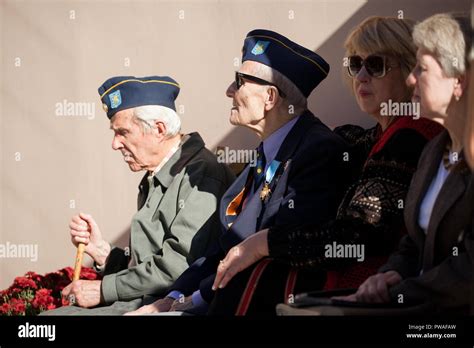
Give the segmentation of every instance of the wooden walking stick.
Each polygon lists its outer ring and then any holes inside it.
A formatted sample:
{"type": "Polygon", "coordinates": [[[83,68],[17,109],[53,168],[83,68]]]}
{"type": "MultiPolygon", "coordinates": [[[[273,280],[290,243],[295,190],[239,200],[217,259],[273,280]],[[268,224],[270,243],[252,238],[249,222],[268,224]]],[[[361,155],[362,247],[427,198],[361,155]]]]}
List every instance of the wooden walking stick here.
{"type": "MultiPolygon", "coordinates": [[[[85,244],[81,243],[79,243],[77,249],[75,263],[73,277],[73,281],[79,280],[82,266],[82,262],[85,246],[85,244]]],[[[73,294],[70,294],[68,298],[69,304],[73,306],[74,304],[75,306],[75,298],[73,294]]]]}
{"type": "Polygon", "coordinates": [[[82,266],[83,254],[84,254],[85,244],[81,243],[79,243],[77,249],[73,278],[73,281],[79,280],[82,266]]]}

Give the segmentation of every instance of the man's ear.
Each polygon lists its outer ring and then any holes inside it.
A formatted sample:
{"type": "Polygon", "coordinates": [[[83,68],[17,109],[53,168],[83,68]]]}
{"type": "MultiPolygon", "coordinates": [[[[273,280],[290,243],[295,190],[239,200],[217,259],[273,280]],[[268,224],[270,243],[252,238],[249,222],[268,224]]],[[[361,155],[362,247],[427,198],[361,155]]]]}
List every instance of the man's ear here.
{"type": "Polygon", "coordinates": [[[167,128],[164,122],[163,122],[159,120],[155,120],[155,123],[156,135],[161,139],[165,137],[167,133],[167,128]]]}
{"type": "Polygon", "coordinates": [[[273,108],[274,108],[278,101],[280,97],[278,92],[277,88],[273,86],[269,86],[266,91],[265,111],[269,111],[273,108]]]}

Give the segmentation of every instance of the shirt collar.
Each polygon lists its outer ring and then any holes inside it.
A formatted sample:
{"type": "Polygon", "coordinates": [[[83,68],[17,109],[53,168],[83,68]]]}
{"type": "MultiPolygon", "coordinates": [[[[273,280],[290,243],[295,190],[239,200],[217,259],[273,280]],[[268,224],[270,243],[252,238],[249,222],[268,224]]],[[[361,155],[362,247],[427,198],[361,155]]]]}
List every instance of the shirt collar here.
{"type": "Polygon", "coordinates": [[[284,140],[299,118],[301,116],[297,116],[288,122],[271,134],[268,138],[263,141],[263,148],[265,156],[266,164],[266,169],[273,160],[274,160],[284,140]]]}

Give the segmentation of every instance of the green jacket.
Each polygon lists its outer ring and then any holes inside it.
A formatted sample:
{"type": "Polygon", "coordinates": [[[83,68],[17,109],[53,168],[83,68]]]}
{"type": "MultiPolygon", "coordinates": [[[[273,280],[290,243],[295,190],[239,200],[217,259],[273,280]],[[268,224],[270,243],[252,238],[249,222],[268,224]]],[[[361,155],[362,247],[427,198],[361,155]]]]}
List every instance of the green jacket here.
{"type": "Polygon", "coordinates": [[[145,176],[139,185],[138,210],[131,221],[130,250],[125,250],[114,247],[109,256],[103,272],[102,289],[103,300],[107,305],[116,301],[127,301],[147,295],[164,295],[169,287],[190,264],[205,253],[207,248],[220,236],[220,227],[217,210],[221,198],[234,179],[234,176],[225,164],[218,163],[216,156],[209,151],[198,133],[191,133],[184,138],[180,147],[163,167],[152,177],[145,176]],[[131,257],[133,265],[128,265],[131,257]]]}

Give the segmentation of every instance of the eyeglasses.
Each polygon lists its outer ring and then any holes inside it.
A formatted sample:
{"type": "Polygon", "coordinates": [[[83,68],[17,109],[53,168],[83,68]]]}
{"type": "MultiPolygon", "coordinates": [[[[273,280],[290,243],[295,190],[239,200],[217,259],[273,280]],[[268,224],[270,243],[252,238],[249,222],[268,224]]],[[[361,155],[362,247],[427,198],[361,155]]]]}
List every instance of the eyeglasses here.
{"type": "Polygon", "coordinates": [[[279,87],[272,83],[254,76],[245,74],[237,71],[235,73],[235,82],[238,90],[245,83],[244,79],[254,82],[261,85],[269,85],[275,87],[279,93],[282,98],[285,98],[286,96],[281,90],[279,87]]]}
{"type": "Polygon", "coordinates": [[[387,64],[387,60],[385,56],[375,55],[370,55],[364,59],[357,55],[348,57],[348,68],[347,66],[349,76],[354,77],[359,73],[363,66],[365,67],[368,74],[372,77],[377,78],[381,78],[385,76],[392,68],[392,67],[387,64]]]}

